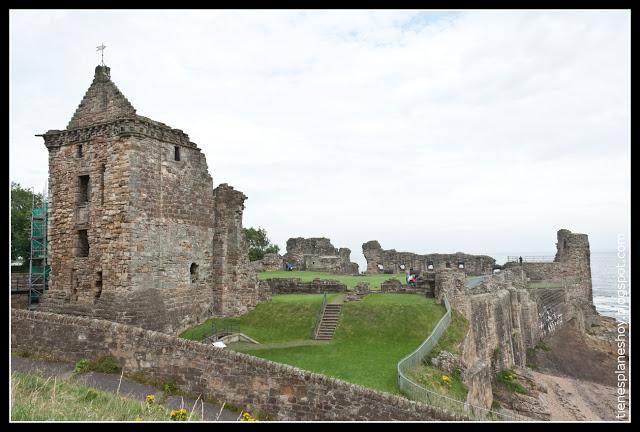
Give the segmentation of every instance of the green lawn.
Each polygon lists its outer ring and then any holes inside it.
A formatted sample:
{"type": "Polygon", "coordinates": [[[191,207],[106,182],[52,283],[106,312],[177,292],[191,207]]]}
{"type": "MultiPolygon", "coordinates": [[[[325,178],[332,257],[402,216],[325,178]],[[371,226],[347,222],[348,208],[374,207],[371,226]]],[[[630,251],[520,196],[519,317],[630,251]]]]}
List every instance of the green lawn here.
{"type": "MultiPolygon", "coordinates": [[[[309,339],[314,328],[316,317],[321,308],[323,299],[323,294],[288,294],[284,295],[274,295],[271,302],[258,304],[256,308],[249,313],[236,318],[211,319],[197,326],[188,329],[179,335],[182,338],[199,341],[210,334],[212,321],[220,326],[227,322],[239,323],[241,332],[262,343],[286,342],[303,339],[309,339]]],[[[327,298],[329,302],[340,294],[328,294],[327,298]]]]}
{"type": "Polygon", "coordinates": [[[343,284],[347,285],[347,289],[351,289],[359,283],[365,282],[369,283],[370,289],[379,291],[381,283],[391,278],[396,278],[404,284],[406,283],[404,274],[392,274],[354,275],[341,275],[325,272],[299,271],[274,271],[270,272],[257,272],[258,278],[262,280],[272,278],[299,278],[304,282],[309,282],[316,278],[323,279],[331,279],[336,280],[343,284]]]}
{"type": "MultiPolygon", "coordinates": [[[[11,420],[16,421],[133,421],[137,420],[150,421],[167,421],[171,420],[169,411],[157,404],[149,404],[143,401],[137,401],[59,379],[49,378],[43,378],[35,375],[16,372],[11,372],[11,420]]],[[[196,413],[192,420],[199,418],[196,413]]]]}
{"type": "MultiPolygon", "coordinates": [[[[231,344],[230,348],[245,353],[308,370],[340,378],[347,381],[391,393],[399,393],[397,386],[397,362],[418,347],[431,332],[445,311],[444,306],[436,305],[433,300],[420,295],[398,294],[372,294],[357,302],[345,302],[335,338],[327,343],[309,340],[317,312],[321,306],[322,295],[298,295],[274,295],[272,302],[260,304],[256,309],[240,317],[240,331],[266,345],[231,344]]],[[[190,329],[180,336],[196,339],[198,331],[190,329]]]]}

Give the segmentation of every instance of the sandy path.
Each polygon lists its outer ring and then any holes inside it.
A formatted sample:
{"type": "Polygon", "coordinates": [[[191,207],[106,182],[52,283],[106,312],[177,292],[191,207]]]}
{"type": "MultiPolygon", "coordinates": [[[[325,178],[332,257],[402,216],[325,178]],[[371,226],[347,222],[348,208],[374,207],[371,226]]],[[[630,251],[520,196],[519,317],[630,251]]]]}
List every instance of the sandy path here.
{"type": "Polygon", "coordinates": [[[547,388],[547,393],[542,395],[547,401],[552,421],[582,421],[615,420],[616,388],[596,383],[542,373],[533,371],[536,380],[544,384],[547,388]]]}

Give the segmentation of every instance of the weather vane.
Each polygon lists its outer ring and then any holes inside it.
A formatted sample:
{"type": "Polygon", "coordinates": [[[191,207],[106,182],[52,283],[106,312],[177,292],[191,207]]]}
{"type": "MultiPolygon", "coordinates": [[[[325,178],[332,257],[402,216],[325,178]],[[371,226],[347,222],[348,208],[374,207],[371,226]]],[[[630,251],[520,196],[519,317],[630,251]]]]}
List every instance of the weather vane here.
{"type": "Polygon", "coordinates": [[[103,54],[104,56],[104,49],[107,47],[103,44],[105,43],[103,43],[97,47],[97,51],[101,51],[101,56],[102,66],[104,66],[104,59],[103,54]]]}

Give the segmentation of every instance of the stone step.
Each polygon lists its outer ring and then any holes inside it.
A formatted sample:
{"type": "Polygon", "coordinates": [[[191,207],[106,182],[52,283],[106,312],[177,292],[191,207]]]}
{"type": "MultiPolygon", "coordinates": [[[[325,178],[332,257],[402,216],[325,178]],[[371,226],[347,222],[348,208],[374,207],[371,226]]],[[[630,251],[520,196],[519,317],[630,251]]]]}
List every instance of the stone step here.
{"type": "Polygon", "coordinates": [[[329,340],[333,339],[340,317],[342,304],[327,304],[324,308],[322,317],[318,327],[318,329],[314,339],[321,340],[329,340]]]}

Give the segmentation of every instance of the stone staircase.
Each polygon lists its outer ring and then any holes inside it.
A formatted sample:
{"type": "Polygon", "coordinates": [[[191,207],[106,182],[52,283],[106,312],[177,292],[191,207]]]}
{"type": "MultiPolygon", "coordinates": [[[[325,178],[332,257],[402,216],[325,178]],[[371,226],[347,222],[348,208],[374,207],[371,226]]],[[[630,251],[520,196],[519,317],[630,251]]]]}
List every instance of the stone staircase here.
{"type": "Polygon", "coordinates": [[[341,312],[342,304],[326,304],[323,313],[322,318],[315,336],[315,340],[330,340],[333,338],[340,316],[341,312]]]}

